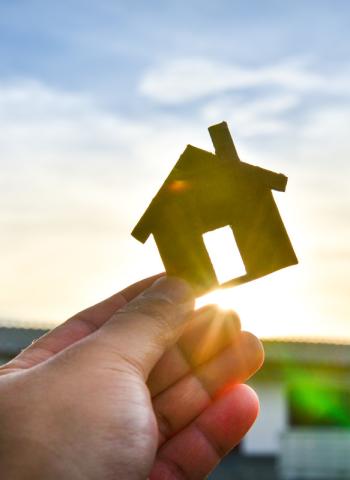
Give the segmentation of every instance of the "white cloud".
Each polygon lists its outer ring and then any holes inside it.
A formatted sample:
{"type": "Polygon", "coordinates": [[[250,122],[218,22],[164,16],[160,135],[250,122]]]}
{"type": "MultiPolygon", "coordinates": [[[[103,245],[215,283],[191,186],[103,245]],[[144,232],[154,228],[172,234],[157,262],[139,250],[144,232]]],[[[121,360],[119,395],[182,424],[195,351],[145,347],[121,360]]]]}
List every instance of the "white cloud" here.
{"type": "MultiPolygon", "coordinates": [[[[350,97],[348,102],[344,102],[343,105],[330,105],[322,106],[314,110],[305,116],[302,132],[306,143],[310,147],[311,142],[313,148],[317,148],[319,144],[327,144],[326,152],[322,146],[322,150],[324,154],[332,153],[332,157],[338,153],[342,155],[350,155],[350,140],[349,136],[350,128],[350,97]]],[[[346,162],[347,166],[350,163],[346,162]]]]}
{"type": "Polygon", "coordinates": [[[251,67],[219,62],[201,58],[181,58],[179,59],[171,60],[152,68],[144,74],[139,86],[140,92],[144,95],[158,102],[170,105],[199,99],[208,96],[215,95],[232,90],[245,89],[253,87],[275,87],[297,92],[303,92],[326,91],[336,93],[343,91],[349,93],[349,74],[325,75],[313,71],[304,59],[292,59],[260,67],[255,66],[251,67]]]}
{"type": "Polygon", "coordinates": [[[90,157],[89,152],[90,147],[99,147],[105,151],[110,152],[124,145],[129,145],[135,136],[145,134],[149,129],[145,123],[131,122],[103,110],[89,97],[85,95],[72,93],[52,88],[38,82],[28,80],[5,85],[0,83],[0,120],[2,133],[0,143],[1,151],[11,155],[12,162],[17,157],[22,160],[27,146],[31,153],[36,153],[30,161],[36,163],[36,159],[42,160],[45,156],[47,161],[54,163],[55,159],[60,163],[75,148],[85,148],[88,161],[90,157]]]}
{"type": "Polygon", "coordinates": [[[297,62],[286,62],[266,67],[254,67],[250,68],[226,63],[222,63],[200,58],[185,58],[167,62],[146,72],[140,84],[140,92],[158,102],[172,104],[193,100],[209,95],[218,94],[226,91],[235,89],[268,85],[290,87],[295,89],[308,88],[322,83],[322,78],[305,70],[304,66],[297,62]]]}
{"type": "Polygon", "coordinates": [[[102,109],[89,97],[51,88],[41,82],[23,81],[0,85],[0,225],[2,233],[0,240],[0,292],[1,316],[48,321],[63,318],[82,306],[111,293],[115,288],[153,271],[157,264],[154,253],[150,258],[153,264],[142,260],[143,251],[130,236],[130,231],[145,202],[143,195],[148,186],[143,176],[142,163],[143,158],[137,159],[142,143],[147,150],[148,139],[153,133],[153,128],[145,122],[127,119],[102,109]],[[125,258],[134,259],[135,264],[125,268],[125,258]]]}
{"type": "Polygon", "coordinates": [[[0,85],[0,135],[1,193],[0,220],[8,222],[26,219],[26,224],[35,221],[36,225],[61,224],[63,219],[74,228],[81,227],[84,221],[89,223],[89,217],[85,212],[86,208],[95,210],[105,204],[104,211],[109,211],[110,200],[113,193],[111,171],[115,177],[117,182],[127,172],[132,154],[130,147],[136,138],[147,135],[149,128],[141,123],[128,121],[101,109],[89,97],[58,90],[30,80],[0,85]],[[120,168],[124,160],[125,166],[120,168]]]}
{"type": "Polygon", "coordinates": [[[299,95],[285,93],[287,94],[277,94],[273,96],[269,95],[250,100],[243,100],[234,96],[224,95],[205,103],[201,110],[203,116],[209,124],[215,123],[220,119],[224,119],[230,124],[237,135],[241,138],[259,135],[266,135],[277,134],[286,130],[290,127],[289,123],[283,117],[284,114],[300,104],[300,100],[299,95]]]}

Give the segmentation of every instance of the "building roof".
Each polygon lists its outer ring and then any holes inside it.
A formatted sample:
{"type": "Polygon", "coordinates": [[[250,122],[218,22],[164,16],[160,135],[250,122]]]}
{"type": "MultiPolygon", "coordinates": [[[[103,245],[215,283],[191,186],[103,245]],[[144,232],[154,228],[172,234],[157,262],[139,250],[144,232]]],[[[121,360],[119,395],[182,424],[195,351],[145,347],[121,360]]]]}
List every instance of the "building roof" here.
{"type": "Polygon", "coordinates": [[[265,351],[267,365],[292,364],[292,365],[315,366],[320,366],[342,368],[350,367],[350,344],[327,341],[313,340],[286,340],[267,340],[263,342],[265,351]]]}
{"type": "Polygon", "coordinates": [[[11,358],[16,355],[22,350],[29,345],[35,340],[44,334],[47,330],[42,329],[26,328],[0,327],[0,357],[11,358]]]}

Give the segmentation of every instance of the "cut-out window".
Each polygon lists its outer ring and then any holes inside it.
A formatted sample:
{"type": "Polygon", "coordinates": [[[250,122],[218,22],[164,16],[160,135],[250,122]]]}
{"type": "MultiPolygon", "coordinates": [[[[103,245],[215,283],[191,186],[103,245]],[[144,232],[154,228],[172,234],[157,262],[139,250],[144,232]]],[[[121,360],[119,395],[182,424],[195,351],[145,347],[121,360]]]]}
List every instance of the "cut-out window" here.
{"type": "Polygon", "coordinates": [[[221,283],[246,274],[246,271],[232,231],[230,227],[224,227],[204,234],[203,237],[206,248],[210,257],[219,282],[221,283]]]}

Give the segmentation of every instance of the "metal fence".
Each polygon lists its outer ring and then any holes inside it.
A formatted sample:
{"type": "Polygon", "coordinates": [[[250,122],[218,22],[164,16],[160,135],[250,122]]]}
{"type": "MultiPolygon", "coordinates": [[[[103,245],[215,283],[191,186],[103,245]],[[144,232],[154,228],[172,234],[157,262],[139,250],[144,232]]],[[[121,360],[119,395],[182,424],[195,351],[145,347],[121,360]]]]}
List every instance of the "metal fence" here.
{"type": "Polygon", "coordinates": [[[279,477],[283,480],[350,480],[350,430],[337,428],[292,428],[283,434],[281,440],[281,453],[278,462],[278,469],[279,477]]]}

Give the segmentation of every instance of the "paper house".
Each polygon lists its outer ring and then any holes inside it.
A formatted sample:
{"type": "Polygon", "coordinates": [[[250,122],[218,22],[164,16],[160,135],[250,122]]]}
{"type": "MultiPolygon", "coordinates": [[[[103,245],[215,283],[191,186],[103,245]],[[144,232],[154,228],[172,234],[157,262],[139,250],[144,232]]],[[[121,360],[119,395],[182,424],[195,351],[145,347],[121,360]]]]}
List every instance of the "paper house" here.
{"type": "Polygon", "coordinates": [[[272,190],[285,191],[288,177],[281,174],[242,162],[238,156],[226,122],[208,128],[216,154],[188,145],[162,186],[133,230],[132,235],[143,244],[152,233],[168,275],[181,277],[191,283],[198,295],[215,288],[237,285],[263,276],[298,262],[272,194],[272,190]],[[203,240],[203,234],[225,226],[231,228],[246,270],[246,274],[219,285],[213,266],[203,240]]]}

